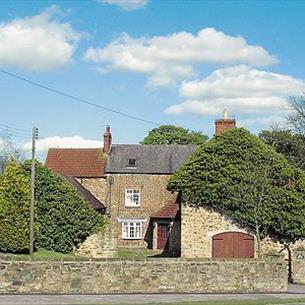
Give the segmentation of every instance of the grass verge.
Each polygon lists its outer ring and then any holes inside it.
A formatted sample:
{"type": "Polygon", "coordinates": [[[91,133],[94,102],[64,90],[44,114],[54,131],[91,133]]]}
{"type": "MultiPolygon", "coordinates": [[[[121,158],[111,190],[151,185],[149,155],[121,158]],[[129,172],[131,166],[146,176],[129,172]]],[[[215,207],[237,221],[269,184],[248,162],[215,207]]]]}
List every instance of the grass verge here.
{"type": "MultiPolygon", "coordinates": [[[[144,303],[142,304],[138,303],[136,304],[143,305],[282,305],[286,304],[297,305],[303,305],[305,304],[305,300],[303,297],[302,299],[298,298],[285,299],[273,298],[267,298],[269,299],[253,300],[230,300],[214,301],[180,302],[167,302],[161,303],[163,302],[157,303],[159,302],[151,303],[144,303]]],[[[111,303],[102,303],[98,305],[109,305],[113,303],[111,303]]],[[[132,304],[117,304],[116,302],[116,305],[135,305],[134,303],[132,304]]],[[[85,304],[88,305],[92,305],[90,304],[85,304]]]]}

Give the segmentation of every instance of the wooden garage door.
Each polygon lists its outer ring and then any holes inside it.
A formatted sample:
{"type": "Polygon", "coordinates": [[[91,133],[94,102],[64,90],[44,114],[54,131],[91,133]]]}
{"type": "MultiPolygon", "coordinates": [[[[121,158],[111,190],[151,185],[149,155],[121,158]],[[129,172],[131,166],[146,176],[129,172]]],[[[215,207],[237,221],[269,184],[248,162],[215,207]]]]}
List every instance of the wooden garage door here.
{"type": "Polygon", "coordinates": [[[212,250],[212,257],[217,258],[254,258],[254,240],[253,236],[251,236],[245,233],[237,232],[226,232],[224,233],[218,234],[213,237],[212,250]]]}

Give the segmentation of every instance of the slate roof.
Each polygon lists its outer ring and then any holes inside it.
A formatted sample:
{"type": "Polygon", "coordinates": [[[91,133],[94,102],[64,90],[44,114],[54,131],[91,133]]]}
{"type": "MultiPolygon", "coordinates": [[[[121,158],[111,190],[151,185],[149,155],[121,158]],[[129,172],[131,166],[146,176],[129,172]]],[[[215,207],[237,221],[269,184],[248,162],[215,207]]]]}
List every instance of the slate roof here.
{"type": "Polygon", "coordinates": [[[105,158],[102,149],[98,148],[88,149],[59,149],[49,149],[46,161],[46,166],[58,174],[65,176],[69,176],[83,178],[92,178],[103,177],[105,174],[105,158]]]}
{"type": "Polygon", "coordinates": [[[170,201],[168,201],[164,206],[151,216],[151,218],[170,218],[174,219],[176,216],[179,210],[179,204],[174,200],[170,201]]]}
{"type": "Polygon", "coordinates": [[[68,182],[78,191],[91,206],[94,209],[98,212],[102,214],[105,214],[106,210],[106,208],[104,204],[100,201],[87,189],[73,177],[65,177],[68,182]]]}
{"type": "Polygon", "coordinates": [[[196,145],[134,145],[123,144],[121,145],[112,145],[109,156],[108,156],[105,173],[120,173],[153,174],[172,174],[182,166],[190,157],[197,147],[196,145]],[[136,167],[128,167],[128,159],[136,159],[136,167]]]}

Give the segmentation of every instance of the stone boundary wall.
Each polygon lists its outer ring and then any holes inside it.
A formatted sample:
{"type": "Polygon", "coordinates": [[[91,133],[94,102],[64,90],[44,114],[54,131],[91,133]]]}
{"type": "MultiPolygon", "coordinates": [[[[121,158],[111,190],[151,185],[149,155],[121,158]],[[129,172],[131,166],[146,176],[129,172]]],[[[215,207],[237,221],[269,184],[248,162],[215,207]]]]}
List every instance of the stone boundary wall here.
{"type": "Polygon", "coordinates": [[[292,278],[294,283],[299,284],[305,284],[305,249],[301,249],[303,250],[296,250],[292,252],[292,278]]]}
{"type": "Polygon", "coordinates": [[[22,261],[11,259],[0,259],[0,294],[11,294],[15,293],[26,294],[103,294],[126,293],[203,293],[238,292],[285,292],[287,288],[287,270],[285,261],[280,258],[255,259],[213,260],[209,259],[189,260],[178,258],[155,258],[143,260],[115,260],[83,261],[22,261]]]}

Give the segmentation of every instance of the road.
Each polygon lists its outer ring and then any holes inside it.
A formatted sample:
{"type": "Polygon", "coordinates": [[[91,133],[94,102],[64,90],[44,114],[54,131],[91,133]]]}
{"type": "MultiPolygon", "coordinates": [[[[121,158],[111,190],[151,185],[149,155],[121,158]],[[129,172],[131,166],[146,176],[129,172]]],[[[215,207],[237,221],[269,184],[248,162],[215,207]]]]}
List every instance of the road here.
{"type": "Polygon", "coordinates": [[[275,298],[305,298],[305,286],[297,285],[289,286],[288,293],[274,294],[161,294],[139,295],[0,295],[0,305],[72,305],[84,304],[88,305],[101,304],[138,304],[168,302],[198,301],[215,300],[247,300],[275,298]]]}

